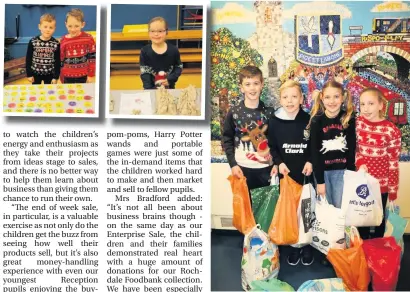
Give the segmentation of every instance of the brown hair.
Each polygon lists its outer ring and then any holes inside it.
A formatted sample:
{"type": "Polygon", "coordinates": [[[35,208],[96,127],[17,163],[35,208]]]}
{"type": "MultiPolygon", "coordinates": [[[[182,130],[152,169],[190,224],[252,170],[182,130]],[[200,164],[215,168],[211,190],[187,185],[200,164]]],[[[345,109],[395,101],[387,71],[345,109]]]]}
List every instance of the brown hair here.
{"type": "MultiPolygon", "coordinates": [[[[373,87],[368,87],[370,88],[366,88],[361,92],[360,96],[367,92],[372,93],[377,96],[379,103],[382,103],[383,105],[383,107],[385,107],[387,103],[387,101],[383,93],[380,89],[373,87]]],[[[379,113],[379,117],[382,118],[385,116],[385,115],[382,108],[381,112],[380,110],[379,113]]]]}
{"type": "Polygon", "coordinates": [[[259,77],[261,82],[263,83],[263,76],[262,72],[258,67],[249,65],[242,68],[239,73],[239,82],[241,85],[243,81],[246,77],[247,78],[259,77]]]}
{"type": "Polygon", "coordinates": [[[73,17],[77,19],[78,21],[83,22],[84,22],[84,14],[82,10],[77,8],[74,8],[69,11],[66,16],[66,22],[68,18],[69,17],[73,17]]]}
{"type": "Polygon", "coordinates": [[[297,87],[303,99],[303,95],[301,87],[299,82],[292,80],[288,80],[282,84],[279,89],[280,95],[281,95],[283,90],[290,88],[297,87]]]}
{"type": "Polygon", "coordinates": [[[349,91],[344,89],[342,84],[334,80],[329,80],[331,81],[326,82],[323,87],[321,91],[317,90],[313,91],[312,98],[314,102],[311,111],[311,115],[309,123],[307,127],[309,129],[313,119],[316,115],[320,115],[325,112],[325,108],[322,100],[321,99],[326,88],[335,88],[339,89],[342,93],[344,99],[342,104],[346,112],[341,118],[341,122],[344,129],[346,129],[353,114],[354,108],[353,102],[349,91]]]}
{"type": "Polygon", "coordinates": [[[40,25],[43,21],[48,22],[54,22],[52,21],[56,22],[56,19],[54,15],[47,13],[45,14],[43,14],[40,18],[40,25]]]}
{"type": "Polygon", "coordinates": [[[158,21],[163,22],[165,25],[165,29],[168,33],[168,24],[166,20],[164,19],[166,18],[161,17],[157,16],[159,17],[155,17],[151,19],[148,23],[148,27],[150,28],[151,23],[158,21]]]}

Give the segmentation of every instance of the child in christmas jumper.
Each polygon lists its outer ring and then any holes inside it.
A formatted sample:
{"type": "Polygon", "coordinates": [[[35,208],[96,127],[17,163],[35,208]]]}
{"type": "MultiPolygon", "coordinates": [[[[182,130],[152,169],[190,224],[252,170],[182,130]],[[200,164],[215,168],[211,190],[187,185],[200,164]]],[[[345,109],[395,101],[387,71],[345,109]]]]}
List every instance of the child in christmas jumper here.
{"type": "Polygon", "coordinates": [[[268,120],[272,113],[272,109],[265,106],[260,97],[263,87],[263,76],[261,70],[254,66],[246,66],[239,72],[239,80],[241,92],[244,94],[244,100],[230,109],[226,116],[223,132],[222,143],[224,149],[231,169],[232,175],[240,178],[245,175],[249,190],[270,185],[270,173],[272,166],[272,161],[267,138],[268,120]]]}
{"type": "Polygon", "coordinates": [[[38,26],[41,33],[41,35],[32,38],[29,42],[26,55],[26,72],[28,81],[34,84],[41,84],[43,80],[44,84],[56,84],[60,74],[60,43],[52,36],[56,28],[56,20],[53,14],[45,14],[40,17],[40,22],[38,26]]]}
{"type": "Polygon", "coordinates": [[[149,35],[151,42],[151,44],[145,46],[141,49],[140,56],[140,68],[141,74],[140,76],[143,83],[143,89],[154,89],[161,86],[174,89],[176,83],[182,72],[183,65],[180,59],[180,54],[177,47],[166,42],[166,36],[168,32],[168,25],[165,19],[161,17],[155,17],[149,21],[149,35]]]}
{"type": "MultiPolygon", "coordinates": [[[[308,131],[306,130],[310,116],[301,107],[303,101],[303,97],[301,87],[299,83],[292,80],[287,80],[280,88],[280,103],[282,107],[277,110],[274,115],[269,121],[269,131],[268,135],[269,146],[275,167],[272,168],[272,176],[277,173],[276,165],[279,165],[279,173],[282,175],[288,175],[296,182],[303,186],[305,176],[309,176],[312,172],[312,165],[310,162],[310,147],[308,131]]],[[[314,260],[310,245],[307,245],[302,248],[293,248],[287,259],[288,265],[297,265],[301,259],[302,265],[311,265],[314,260]]]]}
{"type": "Polygon", "coordinates": [[[344,169],[355,171],[355,154],[356,142],[354,108],[351,96],[348,91],[344,89],[342,84],[333,80],[324,84],[322,91],[317,91],[313,92],[314,104],[312,108],[310,121],[308,127],[310,130],[311,152],[313,168],[317,181],[317,193],[322,196],[326,196],[328,203],[332,204],[337,208],[341,208],[344,179],[344,169]]]}
{"type": "MultiPolygon", "coordinates": [[[[392,123],[384,118],[383,109],[386,100],[382,92],[376,88],[367,88],[360,94],[360,115],[357,119],[356,126],[357,143],[356,154],[356,167],[367,172],[379,180],[382,195],[383,213],[388,199],[392,201],[396,200],[399,182],[399,158],[401,147],[401,131],[392,123]]],[[[374,238],[383,237],[385,229],[385,220],[383,215],[383,220],[380,226],[375,227],[374,238]]],[[[368,239],[370,235],[370,227],[359,227],[360,236],[364,239],[368,239]]]]}
{"type": "Polygon", "coordinates": [[[93,37],[89,34],[82,31],[85,25],[83,12],[79,9],[72,9],[66,16],[66,20],[65,24],[68,31],[68,34],[62,37],[60,42],[61,50],[60,59],[62,65],[60,79],[62,83],[82,83],[91,82],[90,77],[95,77],[96,63],[96,45],[93,37]]]}

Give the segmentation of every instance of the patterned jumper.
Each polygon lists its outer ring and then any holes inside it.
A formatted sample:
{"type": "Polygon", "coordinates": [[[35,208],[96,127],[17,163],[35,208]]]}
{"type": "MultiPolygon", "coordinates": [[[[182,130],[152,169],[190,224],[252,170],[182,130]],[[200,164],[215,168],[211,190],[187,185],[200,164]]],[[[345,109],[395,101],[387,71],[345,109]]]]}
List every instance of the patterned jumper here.
{"type": "Polygon", "coordinates": [[[91,77],[95,76],[96,64],[96,45],[94,40],[92,36],[85,32],[81,32],[78,36],[71,38],[64,36],[61,38],[60,45],[61,49],[60,58],[62,67],[60,75],[60,79],[64,84],[64,78],[72,78],[91,77]]]}

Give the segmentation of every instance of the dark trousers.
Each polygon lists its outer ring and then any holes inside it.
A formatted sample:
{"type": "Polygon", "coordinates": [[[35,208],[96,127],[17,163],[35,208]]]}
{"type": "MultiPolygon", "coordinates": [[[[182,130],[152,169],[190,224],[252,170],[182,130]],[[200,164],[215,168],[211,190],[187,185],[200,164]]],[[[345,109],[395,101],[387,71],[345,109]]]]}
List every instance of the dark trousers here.
{"type": "Polygon", "coordinates": [[[44,81],[44,84],[51,84],[52,78],[53,80],[53,75],[33,75],[34,79],[34,82],[31,84],[42,84],[42,81],[44,81]]]}
{"type": "Polygon", "coordinates": [[[388,194],[383,192],[382,196],[383,214],[383,218],[382,222],[380,226],[376,226],[374,235],[371,236],[370,229],[370,227],[358,227],[358,232],[359,230],[360,235],[363,240],[371,238],[380,238],[384,236],[385,228],[385,210],[388,198],[388,194]]]}
{"type": "Polygon", "coordinates": [[[246,179],[247,184],[250,198],[252,205],[251,194],[251,190],[254,189],[270,185],[270,172],[272,168],[272,166],[257,169],[242,167],[241,165],[241,168],[246,179]]]}
{"type": "Polygon", "coordinates": [[[64,77],[64,82],[62,83],[86,83],[87,79],[87,76],[82,76],[84,77],[72,78],[64,77]]]}

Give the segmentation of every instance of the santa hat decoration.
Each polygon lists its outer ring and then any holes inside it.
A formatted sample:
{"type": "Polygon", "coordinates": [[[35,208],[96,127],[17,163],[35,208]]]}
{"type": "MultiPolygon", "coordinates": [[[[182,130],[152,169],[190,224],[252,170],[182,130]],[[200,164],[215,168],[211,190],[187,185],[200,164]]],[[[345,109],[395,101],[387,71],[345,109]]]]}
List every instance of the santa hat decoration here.
{"type": "Polygon", "coordinates": [[[166,75],[164,71],[162,71],[158,72],[155,76],[155,85],[157,86],[161,86],[162,82],[162,81],[166,79],[166,75]]]}

